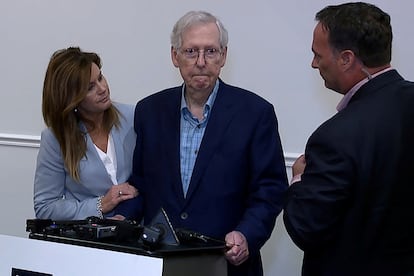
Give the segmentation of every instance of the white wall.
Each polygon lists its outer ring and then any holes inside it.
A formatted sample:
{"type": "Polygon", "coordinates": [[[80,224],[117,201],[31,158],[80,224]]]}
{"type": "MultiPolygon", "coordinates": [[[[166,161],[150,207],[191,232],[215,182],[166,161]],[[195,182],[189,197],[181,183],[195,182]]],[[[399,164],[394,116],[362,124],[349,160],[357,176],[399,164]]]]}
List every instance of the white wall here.
{"type": "MultiPolygon", "coordinates": [[[[0,133],[12,133],[38,135],[43,126],[40,109],[42,86],[46,66],[52,53],[57,49],[75,45],[87,50],[99,52],[103,60],[103,70],[110,84],[113,99],[132,103],[161,89],[182,83],[178,73],[171,63],[169,36],[173,25],[180,16],[192,9],[202,9],[212,12],[222,19],[229,32],[229,44],[228,59],[222,73],[223,81],[252,90],[267,99],[274,104],[279,120],[282,139],[285,151],[291,153],[301,153],[309,134],[323,121],[334,113],[336,104],[340,100],[339,95],[325,89],[317,71],[311,69],[311,42],[315,13],[328,3],[338,3],[342,1],[306,0],[277,1],[273,0],[219,0],[201,1],[125,0],[121,1],[101,0],[44,0],[40,1],[24,0],[1,0],[0,5],[0,33],[1,37],[0,66],[1,85],[0,118],[0,133]]],[[[414,37],[411,31],[413,1],[401,1],[375,0],[378,5],[391,14],[395,37],[393,62],[407,78],[414,79],[411,55],[414,37]]]]}
{"type": "MultiPolygon", "coordinates": [[[[40,106],[43,80],[46,66],[52,53],[59,48],[74,46],[99,53],[103,60],[103,71],[108,79],[114,100],[133,103],[145,96],[164,88],[180,84],[181,80],[177,71],[171,63],[169,53],[169,35],[175,21],[188,10],[207,10],[220,17],[227,28],[230,36],[228,58],[222,73],[223,80],[231,84],[250,89],[272,102],[277,112],[281,137],[288,164],[302,151],[308,137],[317,126],[333,114],[340,96],[324,88],[318,72],[310,68],[312,31],[314,26],[314,14],[325,5],[339,3],[343,1],[305,0],[277,1],[273,0],[252,0],[169,1],[155,0],[149,1],[127,0],[121,1],[99,0],[44,0],[40,1],[24,0],[2,0],[0,4],[0,78],[1,82],[0,121],[0,177],[1,185],[0,216],[1,224],[0,233],[26,237],[25,220],[34,216],[32,198],[34,169],[39,135],[43,125],[40,106]]],[[[378,5],[391,15],[394,32],[393,64],[405,78],[414,79],[412,50],[414,43],[411,27],[413,23],[412,13],[414,2],[401,0],[392,1],[376,0],[371,2],[378,5]]],[[[266,275],[278,275],[287,276],[300,274],[301,252],[291,242],[284,229],[280,216],[273,236],[263,249],[266,275]]]]}

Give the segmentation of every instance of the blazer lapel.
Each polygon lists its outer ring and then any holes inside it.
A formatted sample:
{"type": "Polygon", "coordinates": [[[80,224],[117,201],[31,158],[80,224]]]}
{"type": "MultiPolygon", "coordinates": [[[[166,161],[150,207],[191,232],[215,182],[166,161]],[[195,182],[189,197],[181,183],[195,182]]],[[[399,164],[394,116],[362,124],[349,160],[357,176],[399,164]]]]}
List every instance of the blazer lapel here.
{"type": "MultiPolygon", "coordinates": [[[[85,137],[87,145],[86,158],[86,163],[90,166],[95,166],[96,170],[106,172],[106,168],[101,159],[90,136],[88,133],[85,137]]],[[[100,173],[95,173],[97,174],[93,174],[94,179],[84,179],[85,183],[99,183],[100,186],[103,183],[111,183],[112,185],[112,181],[110,177],[107,173],[102,174],[100,173]]],[[[104,185],[100,188],[105,190],[108,188],[104,185]]],[[[100,193],[102,192],[100,189],[96,192],[100,193]]],[[[86,128],[83,127],[83,130],[86,131],[86,128]]]]}
{"type": "Polygon", "coordinates": [[[116,156],[117,170],[117,181],[123,177],[120,175],[124,170],[119,169],[130,165],[125,163],[125,155],[123,149],[123,143],[121,139],[120,130],[115,127],[113,127],[111,131],[111,138],[112,138],[116,156]]]}
{"type": "Polygon", "coordinates": [[[175,179],[178,181],[173,181],[173,185],[174,192],[179,196],[177,196],[183,203],[184,199],[181,179],[180,164],[180,117],[181,113],[180,109],[181,103],[181,96],[182,86],[180,86],[171,91],[171,97],[167,97],[167,101],[165,101],[161,107],[161,124],[160,126],[162,134],[160,138],[161,139],[162,151],[165,157],[166,163],[167,176],[171,175],[171,179],[175,179]]]}
{"type": "Polygon", "coordinates": [[[220,81],[220,85],[210,116],[200,147],[199,153],[195,163],[186,199],[189,199],[197,188],[213,155],[217,149],[228,126],[231,122],[237,109],[231,96],[226,93],[226,84],[220,81]]]}

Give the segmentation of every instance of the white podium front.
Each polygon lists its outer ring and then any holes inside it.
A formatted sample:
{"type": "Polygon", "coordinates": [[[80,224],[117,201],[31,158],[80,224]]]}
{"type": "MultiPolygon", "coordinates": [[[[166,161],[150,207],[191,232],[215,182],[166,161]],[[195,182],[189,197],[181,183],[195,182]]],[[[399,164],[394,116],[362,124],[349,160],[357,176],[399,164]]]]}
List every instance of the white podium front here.
{"type": "MultiPolygon", "coordinates": [[[[74,245],[65,244],[12,236],[0,235],[0,275],[11,275],[12,269],[26,270],[55,276],[83,276],[98,275],[102,276],[125,275],[133,275],[158,276],[162,275],[163,267],[163,258],[158,258],[100,249],[74,245]]],[[[30,274],[33,275],[43,275],[41,274],[30,274]]]]}

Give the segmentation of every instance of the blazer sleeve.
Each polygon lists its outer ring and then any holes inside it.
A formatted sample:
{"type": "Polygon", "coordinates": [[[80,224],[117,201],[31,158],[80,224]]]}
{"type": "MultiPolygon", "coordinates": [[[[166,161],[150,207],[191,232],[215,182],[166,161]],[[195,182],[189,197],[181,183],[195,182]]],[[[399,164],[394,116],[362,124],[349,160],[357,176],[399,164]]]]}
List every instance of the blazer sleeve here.
{"type": "Polygon", "coordinates": [[[42,132],[40,146],[38,154],[34,182],[34,208],[36,217],[44,219],[66,220],[83,219],[89,216],[97,216],[97,203],[98,197],[92,197],[80,201],[73,198],[69,199],[65,197],[65,184],[68,177],[63,161],[59,144],[57,140],[49,128],[42,132]]]}
{"type": "Polygon", "coordinates": [[[122,202],[116,206],[114,210],[114,214],[119,214],[123,216],[128,220],[134,220],[139,221],[142,219],[143,215],[143,207],[142,196],[139,196],[132,199],[122,202]]]}
{"type": "Polygon", "coordinates": [[[306,167],[300,181],[294,183],[289,187],[283,217],[286,229],[292,239],[297,246],[303,250],[316,249],[322,245],[330,242],[335,236],[339,229],[344,213],[351,197],[352,186],[351,182],[353,174],[353,165],[348,155],[351,151],[346,144],[334,142],[340,140],[335,138],[334,133],[319,129],[310,138],[306,147],[305,155],[306,161],[306,167]]]}
{"type": "Polygon", "coordinates": [[[277,119],[273,107],[269,105],[263,111],[261,117],[256,126],[255,132],[252,138],[251,159],[251,164],[252,178],[246,210],[241,221],[236,229],[243,233],[248,241],[249,245],[249,251],[253,254],[260,251],[259,250],[268,239],[273,231],[276,219],[283,207],[283,201],[288,185],[285,163],[280,137],[279,138],[277,119]]]}
{"type": "MultiPolygon", "coordinates": [[[[135,106],[133,105],[116,103],[118,104],[116,106],[122,115],[122,120],[121,118],[123,132],[122,136],[122,140],[121,144],[124,146],[119,146],[120,153],[123,152],[118,157],[118,171],[122,177],[122,182],[126,181],[130,183],[128,184],[134,185],[134,181],[131,181],[132,169],[132,158],[136,142],[136,134],[134,128],[134,118],[135,106]],[[121,157],[125,162],[120,162],[121,157]]],[[[119,214],[123,216],[129,220],[140,220],[142,216],[142,199],[140,195],[138,197],[119,203],[114,209],[112,213],[115,214],[119,214]]]]}

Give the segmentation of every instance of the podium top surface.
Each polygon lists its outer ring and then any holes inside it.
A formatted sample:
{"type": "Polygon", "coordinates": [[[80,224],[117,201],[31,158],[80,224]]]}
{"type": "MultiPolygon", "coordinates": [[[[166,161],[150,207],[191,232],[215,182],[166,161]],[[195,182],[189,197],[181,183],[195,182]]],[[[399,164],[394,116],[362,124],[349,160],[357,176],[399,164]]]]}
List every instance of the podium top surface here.
{"type": "Polygon", "coordinates": [[[224,245],[221,243],[211,241],[203,243],[182,244],[176,245],[168,245],[162,244],[156,247],[148,247],[139,242],[138,237],[136,240],[116,241],[110,239],[96,240],[91,240],[79,238],[75,238],[52,235],[48,235],[36,233],[30,233],[28,238],[33,239],[82,246],[103,249],[121,252],[147,256],[161,258],[172,256],[179,256],[201,254],[221,254],[224,250],[224,245]]]}
{"type": "Polygon", "coordinates": [[[28,219],[26,227],[30,239],[41,240],[82,246],[135,254],[163,258],[167,256],[175,256],[207,254],[222,255],[225,248],[225,242],[195,232],[182,229],[175,230],[171,228],[170,229],[160,230],[154,227],[141,226],[135,222],[109,220],[92,217],[86,220],[74,221],[57,221],[38,219],[28,219]]]}

